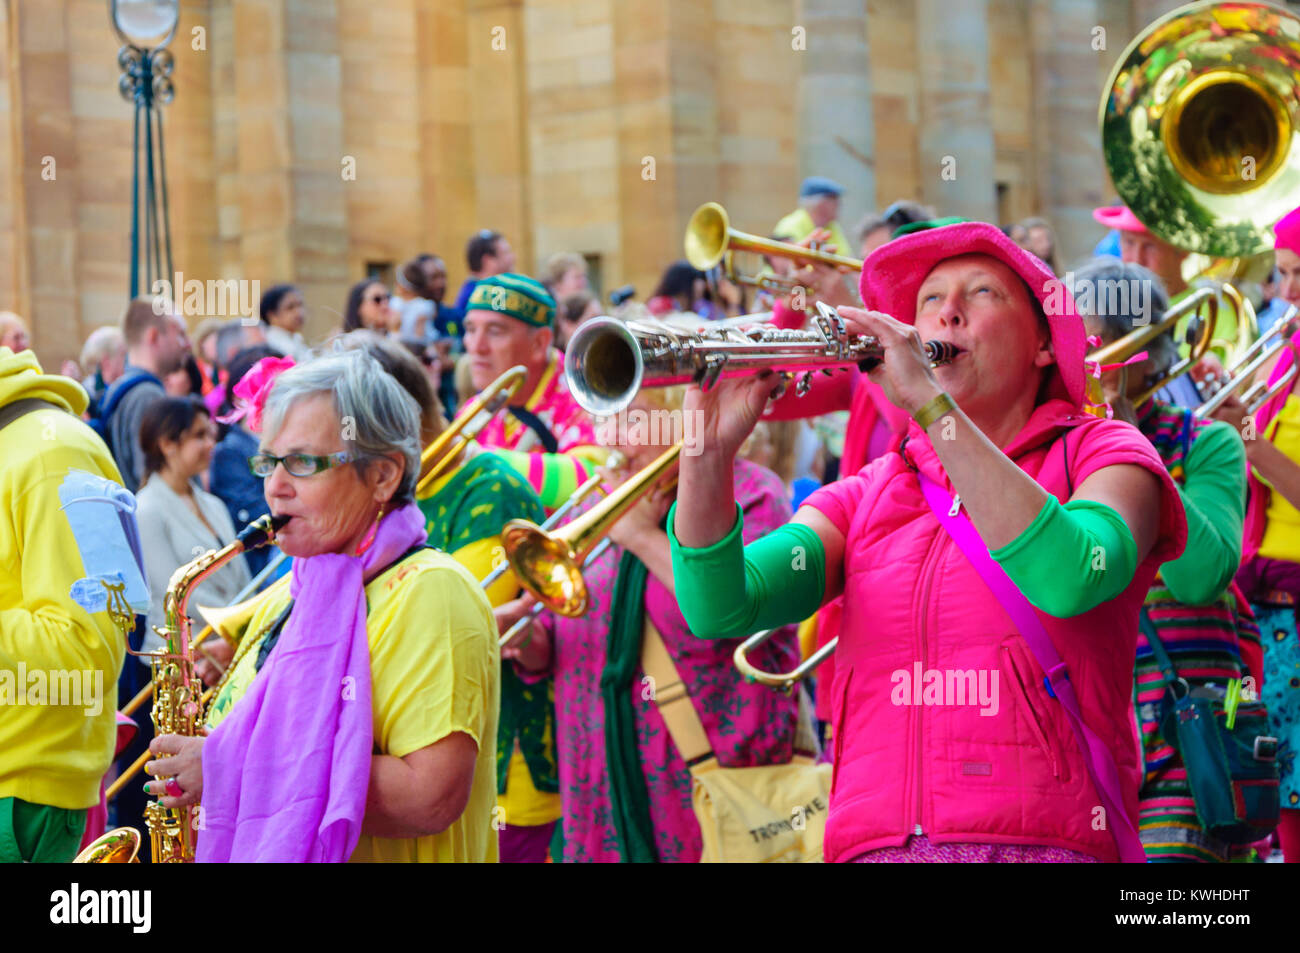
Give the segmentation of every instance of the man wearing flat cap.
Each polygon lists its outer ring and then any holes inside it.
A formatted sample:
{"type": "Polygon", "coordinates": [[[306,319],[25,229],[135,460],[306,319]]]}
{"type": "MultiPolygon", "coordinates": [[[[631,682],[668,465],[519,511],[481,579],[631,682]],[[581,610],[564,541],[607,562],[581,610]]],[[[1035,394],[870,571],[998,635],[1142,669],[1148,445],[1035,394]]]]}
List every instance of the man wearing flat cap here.
{"type": "Polygon", "coordinates": [[[837,182],[823,176],[809,176],[803,180],[800,190],[800,207],[780,220],[773,230],[773,234],[788,242],[800,242],[816,229],[824,229],[830,232],[830,242],[835,245],[834,252],[840,255],[852,255],[855,251],[838,221],[840,198],[844,190],[837,182]]]}
{"type": "Polygon", "coordinates": [[[468,301],[464,320],[466,353],[475,390],[481,391],[513,366],[522,364],[529,373],[510,407],[487,426],[477,438],[482,445],[496,449],[534,453],[568,454],[602,464],[608,452],[598,447],[591,419],[570,395],[564,375],[562,354],[552,346],[556,302],[540,283],[534,279],[514,273],[504,273],[479,280],[468,301]]]}

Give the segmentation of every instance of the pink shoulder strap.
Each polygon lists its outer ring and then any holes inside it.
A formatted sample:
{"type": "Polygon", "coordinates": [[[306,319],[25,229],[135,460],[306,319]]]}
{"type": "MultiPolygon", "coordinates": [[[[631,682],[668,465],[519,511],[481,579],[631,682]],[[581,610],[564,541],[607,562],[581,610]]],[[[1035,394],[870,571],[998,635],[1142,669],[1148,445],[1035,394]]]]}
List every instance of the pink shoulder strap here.
{"type": "Polygon", "coordinates": [[[1116,842],[1121,863],[1146,863],[1146,856],[1133,823],[1124,810],[1116,767],[1107,747],[1084,722],[1064,663],[1030,603],[991,556],[969,518],[939,485],[918,471],[923,494],[932,511],[1008,614],[1046,674],[1045,681],[1049,693],[1059,701],[1067,715],[1094,786],[1100,798],[1116,842]]]}

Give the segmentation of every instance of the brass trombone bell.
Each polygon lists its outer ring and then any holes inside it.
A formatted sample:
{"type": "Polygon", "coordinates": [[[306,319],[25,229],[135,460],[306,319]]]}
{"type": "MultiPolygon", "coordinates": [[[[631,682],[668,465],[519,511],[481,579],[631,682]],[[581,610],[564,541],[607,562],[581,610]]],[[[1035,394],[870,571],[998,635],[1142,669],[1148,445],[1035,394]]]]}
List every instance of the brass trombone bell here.
{"type": "Polygon", "coordinates": [[[706,272],[720,264],[729,251],[748,251],[792,259],[802,265],[818,263],[860,271],[863,264],[862,260],[763,237],[731,228],[726,210],[719,203],[709,202],[696,209],[688,223],[684,242],[686,257],[693,267],[706,272]]]}
{"type": "Polygon", "coordinates": [[[747,682],[763,684],[775,688],[788,696],[794,691],[800,681],[811,673],[836,650],[838,637],[832,639],[818,649],[794,669],[787,673],[772,673],[757,668],[748,659],[748,653],[770,639],[777,629],[769,629],[757,633],[749,637],[736,648],[733,654],[733,662],[747,682]]]}
{"type": "Polygon", "coordinates": [[[665,451],[651,464],[627,480],[591,509],[554,532],[547,531],[527,520],[510,520],[502,531],[502,543],[508,561],[521,585],[549,610],[559,615],[574,617],[586,614],[590,595],[580,570],[587,558],[607,535],[613,524],[655,487],[677,464],[683,444],[679,442],[665,451]]]}
{"type": "Polygon", "coordinates": [[[1122,53],[1103,92],[1099,113],[1104,158],[1117,192],[1128,207],[1153,233],[1179,248],[1217,258],[1240,258],[1272,249],[1272,225],[1295,205],[1300,179],[1300,18],[1272,4],[1201,1],[1181,7],[1150,24],[1122,53]]]}

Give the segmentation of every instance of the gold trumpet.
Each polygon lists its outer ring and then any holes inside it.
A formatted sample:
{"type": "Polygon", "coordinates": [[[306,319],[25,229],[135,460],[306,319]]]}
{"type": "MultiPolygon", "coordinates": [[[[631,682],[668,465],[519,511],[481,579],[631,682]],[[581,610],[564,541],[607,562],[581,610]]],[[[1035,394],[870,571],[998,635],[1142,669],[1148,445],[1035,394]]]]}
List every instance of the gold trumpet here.
{"type": "Polygon", "coordinates": [[[620,518],[676,468],[683,445],[680,441],[659,456],[655,461],[623,483],[592,509],[552,533],[527,520],[510,520],[503,529],[502,542],[508,562],[520,584],[550,611],[568,617],[582,616],[589,606],[589,593],[580,569],[620,518]]]}
{"type": "Polygon", "coordinates": [[[787,695],[791,694],[801,680],[809,675],[824,661],[834,653],[838,642],[838,636],[832,639],[818,649],[794,669],[787,673],[772,673],[757,668],[748,659],[748,653],[767,641],[778,630],[770,629],[756,633],[748,638],[736,648],[733,654],[733,662],[747,682],[763,684],[777,689],[787,695]]]}
{"type": "Polygon", "coordinates": [[[1211,396],[1193,413],[1199,420],[1209,417],[1235,392],[1249,384],[1239,398],[1246,407],[1247,414],[1254,414],[1277,393],[1292,383],[1297,373],[1297,365],[1293,364],[1270,388],[1265,380],[1254,380],[1258,371],[1272,361],[1280,352],[1288,347],[1289,329],[1300,309],[1292,305],[1279,321],[1224,370],[1223,381],[1212,380],[1205,382],[1212,387],[1211,396]]]}
{"type": "Polygon", "coordinates": [[[462,449],[470,443],[491,421],[523,384],[527,376],[527,369],[521,365],[516,365],[505,372],[485,388],[448,427],[444,432],[424,449],[421,456],[421,473],[416,490],[417,496],[422,494],[447,471],[462,449]],[[454,441],[458,441],[453,451],[448,449],[454,441]]]}
{"type": "Polygon", "coordinates": [[[1190,328],[1195,333],[1189,355],[1172,365],[1161,377],[1139,396],[1132,399],[1133,406],[1139,406],[1172,380],[1191,370],[1208,351],[1220,303],[1219,295],[1213,288],[1199,288],[1167,311],[1160,322],[1136,328],[1118,340],[1092,351],[1087,360],[1102,365],[1121,363],[1141,351],[1152,341],[1163,334],[1172,332],[1182,319],[1193,314],[1198,314],[1190,328]],[[1198,315],[1202,308],[1208,312],[1206,316],[1198,315]]]}
{"type": "Polygon", "coordinates": [[[722,263],[729,252],[746,251],[792,259],[802,265],[824,264],[861,272],[863,260],[767,238],[731,228],[727,212],[719,203],[709,202],[697,208],[688,223],[684,242],[686,257],[693,267],[706,272],[722,263]]]}
{"type": "Polygon", "coordinates": [[[782,276],[775,274],[764,274],[750,275],[740,271],[735,264],[733,254],[729,249],[722,260],[722,271],[726,278],[739,285],[750,287],[779,296],[788,294],[805,283],[793,276],[782,276]]]}

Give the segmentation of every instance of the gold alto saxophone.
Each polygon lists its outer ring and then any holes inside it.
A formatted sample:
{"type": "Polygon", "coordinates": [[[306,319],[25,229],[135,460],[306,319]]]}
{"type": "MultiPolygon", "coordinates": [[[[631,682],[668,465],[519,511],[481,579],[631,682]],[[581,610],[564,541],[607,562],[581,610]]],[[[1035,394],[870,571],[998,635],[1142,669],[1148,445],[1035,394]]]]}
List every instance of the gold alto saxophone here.
{"type": "MultiPolygon", "coordinates": [[[[190,635],[191,623],[187,612],[189,597],[200,583],[242,553],[274,542],[275,533],[288,522],[288,518],[267,516],[250,523],[231,543],[219,550],[210,550],[178,569],[171,577],[164,598],[164,627],[154,629],[166,642],[162,651],[133,653],[150,660],[154,703],[150,712],[156,735],[171,734],[196,737],[203,726],[207,698],[194,667],[194,651],[190,635]]],[[[195,858],[194,805],[178,808],[165,808],[155,800],[146,807],[145,816],[154,863],[191,863],[195,858]]],[[[131,839],[138,836],[132,828],[118,828],[103,835],[77,855],[80,862],[131,862],[136,851],[131,839]]]]}

